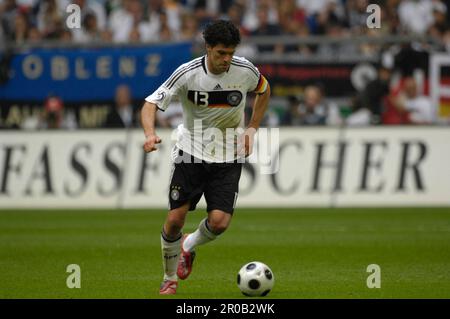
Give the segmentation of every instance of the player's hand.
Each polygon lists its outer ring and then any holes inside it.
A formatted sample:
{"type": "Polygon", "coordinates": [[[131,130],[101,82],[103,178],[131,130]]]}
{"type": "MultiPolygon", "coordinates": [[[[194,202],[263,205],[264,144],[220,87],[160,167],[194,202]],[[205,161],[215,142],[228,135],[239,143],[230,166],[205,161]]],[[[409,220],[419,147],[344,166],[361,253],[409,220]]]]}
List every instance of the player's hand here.
{"type": "Polygon", "coordinates": [[[143,147],[144,151],[147,153],[157,150],[156,145],[157,144],[161,143],[161,138],[156,135],[152,134],[146,137],[146,141],[144,142],[143,147]]]}
{"type": "Polygon", "coordinates": [[[237,152],[239,156],[243,156],[247,157],[252,154],[253,150],[254,136],[256,133],[256,129],[255,129],[251,127],[246,129],[244,133],[238,137],[238,147],[237,152]]]}

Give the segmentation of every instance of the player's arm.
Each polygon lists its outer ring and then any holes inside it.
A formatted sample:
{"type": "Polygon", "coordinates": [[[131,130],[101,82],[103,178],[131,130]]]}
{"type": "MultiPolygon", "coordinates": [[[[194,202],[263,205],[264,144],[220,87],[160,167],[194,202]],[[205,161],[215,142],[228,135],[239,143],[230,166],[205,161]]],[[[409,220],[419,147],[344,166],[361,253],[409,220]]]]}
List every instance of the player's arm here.
{"type": "Polygon", "coordinates": [[[145,98],[145,102],[141,110],[141,124],[144,130],[146,140],[143,146],[145,152],[151,152],[157,150],[155,145],[161,143],[161,139],[157,135],[155,131],[156,113],[158,110],[165,111],[171,102],[172,96],[176,95],[180,88],[182,87],[184,79],[182,76],[183,64],[173,73],[169,79],[160,86],[157,90],[147,97],[145,98]]]}
{"type": "Polygon", "coordinates": [[[158,109],[156,105],[153,103],[146,101],[143,106],[141,110],[141,124],[143,128],[146,139],[144,143],[143,148],[145,152],[151,152],[157,150],[156,145],[160,143],[161,139],[156,135],[155,128],[156,113],[158,109]]]}
{"type": "Polygon", "coordinates": [[[263,119],[268,106],[269,101],[271,93],[270,86],[266,79],[261,75],[261,83],[258,84],[255,91],[257,94],[253,106],[251,118],[249,122],[248,126],[243,135],[240,142],[241,146],[240,153],[244,152],[244,156],[249,156],[253,150],[253,145],[254,137],[263,119]]]}
{"type": "Polygon", "coordinates": [[[267,86],[265,91],[261,94],[257,94],[254,102],[252,114],[247,130],[253,128],[255,132],[259,127],[267,109],[271,93],[269,83],[267,83],[267,86]]]}

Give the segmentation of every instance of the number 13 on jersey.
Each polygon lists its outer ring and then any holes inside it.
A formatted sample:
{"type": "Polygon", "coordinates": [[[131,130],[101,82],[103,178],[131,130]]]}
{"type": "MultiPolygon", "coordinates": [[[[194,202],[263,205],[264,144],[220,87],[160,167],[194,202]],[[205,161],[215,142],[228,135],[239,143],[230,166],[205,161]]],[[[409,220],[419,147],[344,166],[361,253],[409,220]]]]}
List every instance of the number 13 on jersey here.
{"type": "Polygon", "coordinates": [[[208,92],[200,91],[194,91],[194,104],[199,105],[197,106],[207,107],[208,105],[208,100],[209,96],[208,92]]]}

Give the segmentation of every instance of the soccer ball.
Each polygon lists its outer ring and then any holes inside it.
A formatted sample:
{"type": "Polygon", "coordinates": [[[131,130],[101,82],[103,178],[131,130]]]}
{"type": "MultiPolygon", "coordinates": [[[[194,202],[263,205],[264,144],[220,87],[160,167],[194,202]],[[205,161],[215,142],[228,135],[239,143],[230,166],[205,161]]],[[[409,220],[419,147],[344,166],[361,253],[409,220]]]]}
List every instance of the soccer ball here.
{"type": "Polygon", "coordinates": [[[244,295],[249,296],[266,296],[270,292],[274,285],[274,277],[273,273],[269,267],[265,264],[261,262],[256,261],[252,261],[244,265],[240,270],[237,276],[237,283],[239,288],[244,295]]]}

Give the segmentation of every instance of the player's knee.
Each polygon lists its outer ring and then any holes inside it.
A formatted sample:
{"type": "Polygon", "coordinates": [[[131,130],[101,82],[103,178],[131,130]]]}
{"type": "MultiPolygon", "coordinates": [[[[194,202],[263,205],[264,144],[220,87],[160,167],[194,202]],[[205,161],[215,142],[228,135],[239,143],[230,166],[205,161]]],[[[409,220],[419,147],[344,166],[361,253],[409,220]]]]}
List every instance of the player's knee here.
{"type": "Polygon", "coordinates": [[[183,227],[184,225],[184,219],[183,217],[172,213],[168,215],[166,224],[167,224],[168,227],[167,227],[170,233],[179,233],[183,227]]]}
{"type": "Polygon", "coordinates": [[[210,229],[211,232],[218,235],[219,234],[223,233],[228,227],[229,225],[229,219],[223,218],[212,218],[208,220],[208,225],[210,229]]]}

